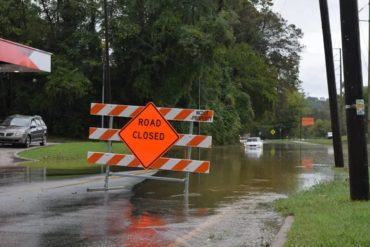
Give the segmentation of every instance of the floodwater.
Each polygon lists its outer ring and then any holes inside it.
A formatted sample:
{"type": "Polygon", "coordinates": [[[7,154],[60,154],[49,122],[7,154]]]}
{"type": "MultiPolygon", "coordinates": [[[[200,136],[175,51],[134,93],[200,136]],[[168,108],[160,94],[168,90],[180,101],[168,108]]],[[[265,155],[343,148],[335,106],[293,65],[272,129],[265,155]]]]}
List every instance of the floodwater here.
{"type": "MultiPolygon", "coordinates": [[[[181,183],[147,180],[138,184],[128,191],[90,192],[75,192],[70,187],[66,194],[53,193],[47,196],[38,195],[41,199],[34,203],[37,207],[27,207],[27,200],[22,199],[23,207],[19,209],[9,206],[6,213],[0,207],[0,246],[127,246],[131,247],[160,246],[266,246],[273,238],[282,222],[282,218],[271,209],[271,201],[284,197],[296,191],[308,188],[324,180],[334,179],[333,164],[333,151],[331,147],[308,144],[267,142],[262,149],[244,149],[241,145],[214,148],[207,151],[202,150],[200,154],[194,151],[193,159],[211,160],[211,174],[190,174],[190,196],[185,198],[183,192],[185,186],[181,183]]],[[[159,172],[156,176],[174,177],[181,178],[185,176],[181,173],[159,172]]],[[[0,174],[0,189],[5,189],[3,180],[0,174]]],[[[45,179],[44,175],[39,179],[45,179]]]]}

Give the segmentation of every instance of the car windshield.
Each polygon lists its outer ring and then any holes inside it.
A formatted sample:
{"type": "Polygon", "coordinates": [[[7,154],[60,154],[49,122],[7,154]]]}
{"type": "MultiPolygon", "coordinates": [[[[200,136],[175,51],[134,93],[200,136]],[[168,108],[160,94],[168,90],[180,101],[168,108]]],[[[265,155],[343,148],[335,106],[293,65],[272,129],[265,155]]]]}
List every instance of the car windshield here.
{"type": "Polygon", "coordinates": [[[30,119],[28,118],[16,117],[14,118],[9,118],[5,120],[2,124],[4,126],[9,126],[24,127],[28,127],[30,122],[30,119]]]}
{"type": "Polygon", "coordinates": [[[258,140],[258,138],[249,138],[248,137],[247,142],[257,142],[258,140]]]}

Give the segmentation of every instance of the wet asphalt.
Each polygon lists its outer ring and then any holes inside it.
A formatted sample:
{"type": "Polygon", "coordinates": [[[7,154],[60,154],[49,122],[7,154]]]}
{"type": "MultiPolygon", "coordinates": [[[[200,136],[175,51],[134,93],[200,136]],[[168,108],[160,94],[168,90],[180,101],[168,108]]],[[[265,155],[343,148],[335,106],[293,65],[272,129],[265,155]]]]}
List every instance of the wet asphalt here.
{"type": "MultiPolygon", "coordinates": [[[[0,147],[1,162],[0,173],[0,247],[87,246],[126,246],[130,247],[143,246],[251,246],[266,246],[272,241],[283,220],[271,207],[271,202],[301,188],[307,188],[322,180],[331,179],[332,175],[329,168],[324,164],[329,164],[332,159],[332,152],[320,146],[289,144],[271,144],[265,145],[263,150],[246,150],[235,147],[215,148],[214,152],[204,153],[203,160],[211,160],[213,166],[209,175],[193,174],[191,178],[191,191],[189,199],[183,196],[183,184],[172,184],[165,182],[150,181],[139,178],[112,176],[109,183],[111,187],[123,187],[119,190],[87,192],[87,189],[100,188],[104,185],[104,174],[72,178],[48,178],[42,170],[34,173],[27,168],[17,166],[14,162],[19,160],[13,156],[20,148],[0,147]]],[[[129,172],[129,173],[151,175],[156,172],[145,170],[129,172]]],[[[160,173],[156,175],[170,175],[160,173]]]]}
{"type": "Polygon", "coordinates": [[[116,186],[125,187],[117,191],[102,191],[88,192],[86,188],[101,188],[104,184],[104,176],[102,175],[88,177],[50,181],[23,183],[19,183],[9,186],[0,186],[0,237],[1,241],[0,246],[4,247],[17,246],[21,247],[52,246],[110,246],[108,241],[104,240],[109,230],[110,220],[114,220],[115,214],[110,218],[110,213],[111,205],[118,197],[123,210],[130,201],[132,187],[144,179],[132,178],[110,177],[110,186],[114,187],[116,186]],[[102,245],[95,245],[100,241],[104,241],[102,245]]]}
{"type": "Polygon", "coordinates": [[[17,147],[8,145],[0,144],[0,167],[4,167],[5,166],[7,167],[12,166],[16,166],[16,162],[17,162],[24,161],[15,155],[16,153],[24,150],[24,148],[17,147]]]}

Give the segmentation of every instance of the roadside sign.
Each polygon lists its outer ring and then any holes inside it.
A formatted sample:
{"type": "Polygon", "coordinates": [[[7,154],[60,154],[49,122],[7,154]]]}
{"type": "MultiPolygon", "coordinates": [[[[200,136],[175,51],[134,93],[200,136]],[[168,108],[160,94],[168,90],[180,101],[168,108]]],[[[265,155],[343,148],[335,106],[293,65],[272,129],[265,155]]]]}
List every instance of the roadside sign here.
{"type": "Polygon", "coordinates": [[[310,126],[314,125],[314,118],[310,117],[302,117],[301,120],[301,126],[310,126]]]}
{"type": "Polygon", "coordinates": [[[358,116],[364,116],[365,114],[365,103],[363,99],[356,99],[356,112],[358,116]]]}
{"type": "Polygon", "coordinates": [[[273,129],[270,131],[271,135],[275,135],[276,131],[273,129]]]}
{"type": "Polygon", "coordinates": [[[119,135],[122,141],[125,143],[135,156],[141,163],[144,168],[148,168],[170,148],[180,139],[179,135],[167,120],[162,115],[153,103],[149,102],[134,118],[119,131],[119,135]]]}

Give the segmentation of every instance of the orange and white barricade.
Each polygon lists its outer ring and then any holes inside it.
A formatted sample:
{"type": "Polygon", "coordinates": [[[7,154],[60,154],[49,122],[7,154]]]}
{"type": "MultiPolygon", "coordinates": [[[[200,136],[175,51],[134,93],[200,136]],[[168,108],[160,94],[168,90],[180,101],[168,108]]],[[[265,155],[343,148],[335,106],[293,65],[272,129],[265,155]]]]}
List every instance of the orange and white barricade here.
{"type": "MultiPolygon", "coordinates": [[[[210,169],[210,161],[191,160],[191,148],[211,148],[212,144],[212,136],[200,135],[193,135],[193,123],[198,122],[209,123],[213,122],[214,111],[210,110],[187,109],[158,107],[154,108],[163,119],[164,122],[171,121],[185,121],[190,122],[190,127],[189,134],[180,134],[176,133],[177,136],[172,145],[188,148],[186,159],[182,159],[163,157],[161,155],[155,156],[148,167],[142,164],[147,164],[133,151],[133,155],[112,153],[112,142],[123,141],[120,133],[126,126],[121,129],[113,129],[113,117],[122,117],[133,118],[131,121],[135,120],[145,109],[150,104],[154,106],[151,102],[144,108],[144,106],[121,105],[97,103],[92,103],[90,109],[90,114],[100,116],[110,116],[109,128],[89,127],[89,139],[95,140],[108,141],[108,152],[96,152],[88,151],[87,158],[88,163],[92,164],[107,165],[104,190],[108,190],[108,178],[110,174],[109,166],[122,166],[127,167],[186,172],[186,176],[184,179],[155,177],[143,177],[161,180],[185,182],[185,192],[188,193],[189,179],[189,173],[209,173],[210,169]]],[[[93,190],[101,190],[99,189],[90,189],[93,190]]],[[[126,176],[134,176],[129,174],[126,176]]],[[[169,145],[166,150],[171,146],[169,145]]]]}

